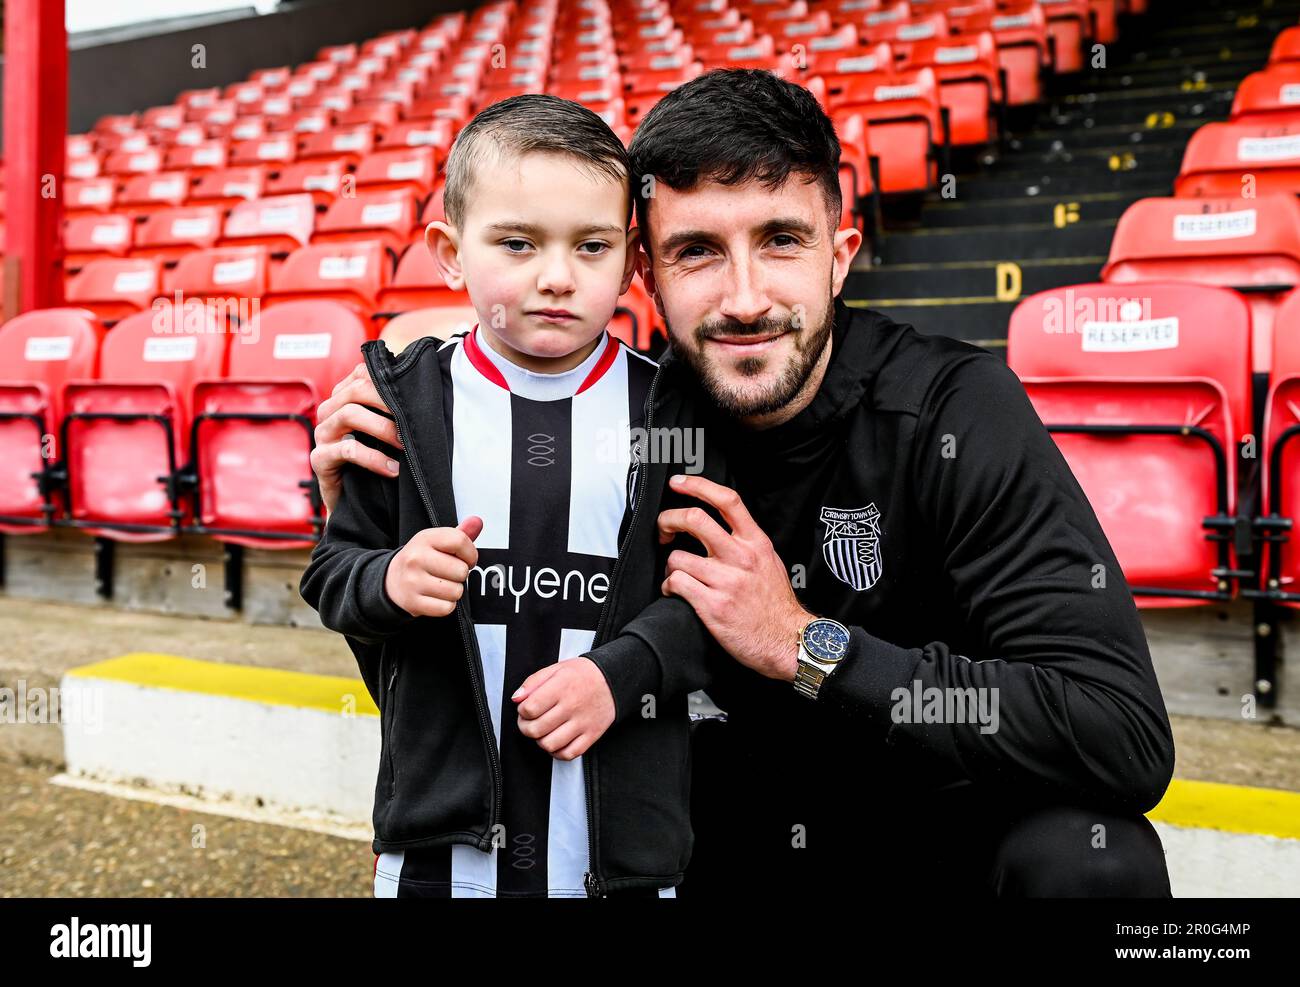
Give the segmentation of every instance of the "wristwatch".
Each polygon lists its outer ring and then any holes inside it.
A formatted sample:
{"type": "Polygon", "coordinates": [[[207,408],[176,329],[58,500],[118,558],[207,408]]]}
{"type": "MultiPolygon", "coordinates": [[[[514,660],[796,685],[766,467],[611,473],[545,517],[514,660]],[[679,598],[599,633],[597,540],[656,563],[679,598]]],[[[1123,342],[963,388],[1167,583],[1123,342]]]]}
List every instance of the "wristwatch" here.
{"type": "Polygon", "coordinates": [[[815,700],[826,677],[833,672],[848,651],[849,631],[845,626],[832,619],[824,618],[815,618],[803,627],[799,634],[799,653],[794,687],[800,694],[815,700]]]}

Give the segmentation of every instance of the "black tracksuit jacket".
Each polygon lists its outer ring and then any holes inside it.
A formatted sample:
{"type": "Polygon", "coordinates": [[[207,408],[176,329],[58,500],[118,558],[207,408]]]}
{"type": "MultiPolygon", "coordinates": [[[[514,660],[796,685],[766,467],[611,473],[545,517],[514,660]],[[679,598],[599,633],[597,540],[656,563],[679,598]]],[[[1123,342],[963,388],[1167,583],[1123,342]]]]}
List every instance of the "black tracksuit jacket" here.
{"type": "MultiPolygon", "coordinates": [[[[397,478],[385,478],[356,466],[343,467],[343,493],[301,579],[300,592],[328,628],[344,634],[381,716],[382,747],[373,815],[375,853],[458,843],[489,851],[501,811],[501,771],[482,679],[482,666],[466,597],[447,618],[413,617],[392,602],[383,586],[391,557],[419,530],[458,524],[436,339],[426,336],[395,357],[377,340],[360,347],[377,390],[394,415],[404,450],[396,450],[359,433],[358,440],[381,449],[401,464],[397,478]]],[[[588,799],[591,869],[585,880],[589,894],[679,884],[691,852],[688,693],[706,685],[713,641],[685,601],[660,595],[667,549],[658,543],[655,521],[660,510],[676,501],[665,485],[671,466],[648,456],[636,485],[636,507],[624,520],[619,556],[590,656],[607,678],[616,706],[616,722],[583,757],[588,799]],[[654,716],[641,715],[645,696],[655,697],[654,716]]],[[[644,429],[695,427],[695,409],[659,370],[647,396],[644,429]]],[[[721,481],[727,479],[716,450],[705,443],[702,474],[721,481]]]]}
{"type": "Polygon", "coordinates": [[[1173,772],[1173,739],[1139,615],[1115,557],[1082,490],[1015,375],[998,355],[952,338],[924,334],[870,310],[850,308],[836,298],[831,361],[811,405],[781,426],[756,432],[713,422],[707,439],[720,436],[741,497],[789,570],[798,597],[809,612],[837,619],[851,630],[849,651],[813,701],[732,661],[721,662],[707,691],[729,718],[698,730],[695,759],[697,862],[702,869],[714,854],[731,859],[723,886],[735,888],[754,880],[776,892],[783,881],[821,874],[810,886],[870,886],[873,861],[900,848],[854,837],[945,787],[973,783],[1011,799],[1096,805],[1136,814],[1157,804],[1173,772]],[[914,722],[912,702],[896,704],[901,692],[973,688],[996,690],[999,719],[992,733],[971,722],[914,722]],[[839,545],[845,517],[875,520],[874,544],[839,545]]]}

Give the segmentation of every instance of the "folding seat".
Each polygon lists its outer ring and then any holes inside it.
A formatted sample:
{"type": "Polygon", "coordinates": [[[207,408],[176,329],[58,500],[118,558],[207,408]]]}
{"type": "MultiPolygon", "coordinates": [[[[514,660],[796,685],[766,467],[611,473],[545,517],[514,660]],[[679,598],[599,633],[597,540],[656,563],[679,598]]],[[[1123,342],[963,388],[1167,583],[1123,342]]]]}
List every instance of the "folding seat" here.
{"type": "Polygon", "coordinates": [[[347,172],[343,162],[335,160],[318,160],[272,167],[268,172],[264,191],[267,196],[280,196],[303,193],[307,193],[318,207],[325,207],[341,193],[343,179],[347,172]]]}
{"type": "Polygon", "coordinates": [[[1280,124],[1212,122],[1201,126],[1189,139],[1174,187],[1176,197],[1206,196],[1241,197],[1273,193],[1300,194],[1300,112],[1292,124],[1280,124]]]}
{"type": "Polygon", "coordinates": [[[175,145],[167,149],[164,161],[166,170],[187,170],[194,172],[211,169],[221,169],[226,167],[229,159],[229,152],[225,141],[205,140],[196,144],[175,145]]]}
{"type": "Polygon", "coordinates": [[[373,151],[375,140],[375,127],[370,123],[347,128],[339,128],[319,133],[307,134],[302,137],[297,157],[301,161],[320,159],[342,161],[349,170],[353,170],[362,159],[373,151]]]}
{"type": "Polygon", "coordinates": [[[1045,14],[1048,34],[1053,40],[1054,71],[1058,74],[1069,74],[1081,71],[1085,66],[1084,52],[1085,44],[1093,38],[1092,15],[1088,0],[1050,0],[1045,4],[1038,0],[1023,5],[1013,4],[1004,8],[1007,14],[1021,13],[1032,7],[1039,7],[1045,14]]]}
{"type": "Polygon", "coordinates": [[[332,203],[317,224],[312,243],[378,239],[396,258],[411,239],[411,235],[417,224],[417,214],[414,196],[408,191],[361,192],[354,196],[339,198],[332,203]]]}
{"type": "Polygon", "coordinates": [[[209,106],[201,110],[187,110],[187,117],[189,121],[201,124],[205,127],[209,137],[215,137],[220,130],[232,123],[238,118],[239,107],[234,100],[222,99],[214,102],[209,106]]]}
{"type": "Polygon", "coordinates": [[[70,379],[65,386],[65,407],[60,446],[63,451],[61,478],[67,494],[68,523],[96,535],[129,542],[157,541],[175,536],[190,517],[182,487],[181,469],[188,459],[191,423],[191,394],[196,380],[222,376],[230,335],[197,302],[193,312],[174,311],[170,306],[137,313],[119,323],[103,340],[98,379],[70,379]]]}
{"type": "Polygon", "coordinates": [[[87,261],[104,257],[123,257],[127,255],[131,247],[135,224],[129,216],[117,214],[72,216],[65,221],[63,231],[64,263],[65,271],[74,272],[82,267],[87,261]]]}
{"type": "Polygon", "coordinates": [[[1183,199],[1175,198],[1148,198],[1137,201],[1122,214],[1113,236],[1109,258],[1102,270],[1102,281],[1115,284],[1154,281],[1190,281],[1233,288],[1244,294],[1252,313],[1253,363],[1256,373],[1267,373],[1271,358],[1273,313],[1282,296],[1300,282],[1300,202],[1292,195],[1266,195],[1250,201],[1239,197],[1183,199]]]}
{"type": "Polygon", "coordinates": [[[306,109],[310,108],[326,110],[335,114],[343,112],[351,108],[356,103],[356,90],[338,85],[331,85],[319,88],[312,96],[302,100],[301,108],[306,109]]]}
{"type": "Polygon", "coordinates": [[[179,260],[175,268],[164,273],[164,288],[168,299],[180,304],[189,299],[201,300],[228,326],[235,322],[246,324],[259,308],[268,289],[270,264],[269,252],[265,244],[239,247],[224,246],[191,252],[179,260]]]}
{"type": "Polygon", "coordinates": [[[109,175],[124,176],[155,173],[162,169],[163,152],[157,148],[150,148],[142,151],[116,151],[109,153],[104,162],[104,172],[109,175]]]}
{"type": "Polygon", "coordinates": [[[190,177],[187,171],[160,172],[134,176],[123,182],[115,203],[115,211],[139,217],[176,208],[186,203],[190,189],[190,177]]]}
{"type": "Polygon", "coordinates": [[[336,118],[335,129],[344,131],[371,123],[376,140],[390,127],[395,126],[400,122],[402,106],[411,103],[411,99],[400,100],[384,99],[381,93],[374,98],[365,97],[351,108],[338,114],[336,118]]]}
{"type": "Polygon", "coordinates": [[[378,293],[388,280],[390,262],[382,244],[377,240],[308,245],[290,253],[279,267],[272,271],[270,289],[263,302],[263,309],[294,301],[315,299],[332,300],[345,305],[368,320],[376,310],[378,293]]]}
{"type": "Polygon", "coordinates": [[[103,328],[89,311],[72,308],[54,308],[21,313],[0,326],[0,533],[21,534],[47,530],[52,517],[62,509],[62,493],[56,490],[54,465],[62,450],[49,438],[59,436],[63,413],[63,386],[67,379],[96,377],[103,328]]]}
{"type": "Polygon", "coordinates": [[[105,115],[98,120],[92,129],[97,134],[127,134],[133,132],[139,123],[136,114],[124,114],[122,115],[105,115]]]}
{"type": "Polygon", "coordinates": [[[1277,122],[1288,123],[1300,120],[1300,62],[1280,62],[1260,71],[1247,75],[1238,86],[1230,115],[1234,122],[1267,124],[1277,122]]]}
{"type": "Polygon", "coordinates": [[[444,341],[457,333],[470,331],[478,322],[477,312],[469,305],[418,309],[402,313],[385,324],[378,337],[395,356],[417,339],[428,335],[444,341]]]}
{"type": "Polygon", "coordinates": [[[1000,110],[1004,102],[996,45],[990,31],[975,35],[956,37],[941,37],[913,41],[904,53],[904,68],[930,67],[938,78],[940,104],[947,110],[951,143],[955,146],[983,145],[997,138],[999,131],[1000,110]]]}
{"type": "Polygon", "coordinates": [[[229,123],[209,127],[208,132],[212,139],[226,141],[229,145],[237,142],[256,141],[273,136],[265,118],[261,116],[244,115],[229,123]]]}
{"type": "Polygon", "coordinates": [[[189,119],[194,119],[189,112],[203,110],[212,106],[221,98],[221,90],[217,87],[210,88],[187,90],[183,91],[177,96],[176,103],[184,109],[189,119]]]}
{"type": "Polygon", "coordinates": [[[266,182],[266,166],[247,166],[243,167],[206,171],[198,175],[190,191],[188,203],[192,205],[210,205],[228,209],[240,203],[259,198],[263,195],[266,182]]]}
{"type": "Polygon", "coordinates": [[[222,246],[246,246],[260,244],[266,245],[273,256],[286,254],[310,241],[315,224],[316,212],[312,197],[308,193],[267,197],[234,206],[228,215],[220,241],[222,246]]]}
{"type": "Polygon", "coordinates": [[[1265,403],[1262,458],[1264,464],[1262,490],[1264,516],[1256,520],[1256,529],[1262,532],[1266,594],[1293,608],[1300,603],[1300,558],[1296,550],[1296,533],[1300,525],[1300,442],[1295,441],[1300,434],[1300,292],[1292,292],[1277,309],[1269,390],[1265,403]]]}
{"type": "Polygon", "coordinates": [[[273,117],[267,120],[268,134],[291,133],[295,134],[318,133],[334,127],[336,114],[329,109],[317,107],[298,110],[285,115],[273,117]]]}
{"type": "Polygon", "coordinates": [[[1035,4],[1012,11],[989,10],[977,13],[964,22],[964,33],[989,32],[993,34],[998,51],[998,61],[1006,73],[1007,105],[1018,106],[1039,103],[1044,99],[1045,76],[1051,71],[1051,47],[1044,8],[1035,4]]]}
{"type": "Polygon", "coordinates": [[[893,50],[885,42],[866,46],[838,47],[826,50],[811,50],[806,57],[806,73],[811,78],[823,78],[860,73],[887,73],[894,68],[893,50]]]}
{"type": "Polygon", "coordinates": [[[947,0],[937,6],[945,13],[948,19],[950,31],[956,35],[974,33],[969,24],[973,18],[984,14],[997,12],[997,5],[995,0],[947,0]]]}
{"type": "Polygon", "coordinates": [[[65,152],[67,159],[90,156],[95,153],[95,138],[90,135],[80,134],[76,135],[68,135],[65,140],[65,152]]]}
{"type": "Polygon", "coordinates": [[[338,65],[348,65],[355,61],[359,50],[357,44],[346,44],[322,47],[315,56],[316,61],[332,63],[338,65]]]}
{"type": "Polygon", "coordinates": [[[403,119],[407,121],[417,121],[429,119],[446,119],[451,125],[454,133],[472,117],[472,94],[467,92],[459,94],[439,95],[418,99],[405,109],[403,119]]]}
{"type": "Polygon", "coordinates": [[[377,144],[379,149],[388,149],[400,147],[431,147],[438,151],[440,159],[444,159],[451,146],[453,138],[450,121],[443,119],[429,118],[422,120],[406,120],[386,130],[377,144]]]}
{"type": "Polygon", "coordinates": [[[826,83],[832,119],[838,125],[849,115],[860,115],[870,130],[873,151],[880,157],[880,189],[885,194],[924,192],[938,181],[941,160],[946,160],[949,139],[946,119],[941,111],[936,75],[931,68],[922,68],[903,72],[874,72],[828,77],[826,83]]]}
{"type": "Polygon", "coordinates": [[[221,231],[222,211],[211,205],[173,209],[152,214],[138,224],[130,256],[158,258],[169,267],[186,253],[194,249],[211,247],[216,243],[221,231]]]}
{"type": "Polygon", "coordinates": [[[1158,282],[1139,285],[1087,284],[1041,292],[1021,301],[1009,324],[1007,358],[1094,509],[1139,605],[1152,608],[1186,606],[1232,597],[1239,570],[1233,555],[1250,552],[1248,519],[1237,517],[1237,472],[1240,441],[1251,432],[1251,325],[1249,308],[1237,293],[1210,285],[1158,282]]]}
{"type": "Polygon", "coordinates": [[[88,215],[92,216],[101,215],[111,211],[116,193],[116,183],[112,178],[102,177],[88,179],[67,181],[64,186],[65,198],[65,216],[70,217],[88,215]]]}
{"type": "Polygon", "coordinates": [[[345,306],[329,301],[297,301],[274,306],[255,317],[245,338],[231,344],[227,378],[200,382],[195,387],[191,482],[198,491],[198,531],[235,544],[266,548],[311,547],[325,521],[310,462],[317,406],[360,361],[360,345],[369,337],[367,323],[345,306]]]}
{"type": "Polygon", "coordinates": [[[262,86],[268,92],[281,90],[290,83],[291,75],[291,68],[287,66],[259,69],[250,74],[249,81],[262,86]]]}
{"type": "Polygon", "coordinates": [[[87,180],[98,177],[102,169],[100,156],[96,154],[86,156],[67,159],[65,163],[65,175],[67,179],[87,180]]]}
{"type": "Polygon", "coordinates": [[[87,262],[76,274],[68,277],[65,290],[65,300],[68,305],[89,310],[106,323],[112,323],[148,308],[161,289],[161,261],[149,258],[106,258],[87,262]]]}
{"type": "Polygon", "coordinates": [[[906,64],[910,59],[912,46],[917,43],[946,38],[950,34],[946,16],[940,12],[923,15],[914,15],[910,21],[882,24],[864,31],[864,37],[868,44],[886,43],[890,45],[898,65],[906,64]]]}
{"type": "Polygon", "coordinates": [[[184,107],[176,105],[167,105],[149,108],[143,112],[140,124],[153,138],[163,133],[177,130],[185,124],[185,118],[184,107]]]}
{"type": "Polygon", "coordinates": [[[389,190],[407,190],[423,200],[431,192],[437,178],[438,160],[433,147],[422,146],[374,152],[361,161],[355,173],[355,187],[358,192],[371,192],[389,190]]]}
{"type": "Polygon", "coordinates": [[[260,102],[265,96],[265,90],[263,86],[255,82],[245,81],[229,84],[223,93],[223,98],[232,100],[242,108],[260,102]]]}
{"type": "Polygon", "coordinates": [[[279,133],[262,138],[246,141],[235,141],[230,144],[228,162],[230,166],[242,166],[273,163],[286,164],[294,161],[297,153],[296,141],[292,134],[279,133]]]}
{"type": "Polygon", "coordinates": [[[1270,65],[1288,62],[1300,62],[1300,26],[1292,26],[1281,31],[1275,38],[1268,59],[1270,65]]]}
{"type": "Polygon", "coordinates": [[[463,306],[470,304],[467,292],[453,290],[446,285],[423,239],[410,244],[400,258],[391,282],[380,290],[377,301],[377,314],[382,317],[422,308],[463,306]]]}
{"type": "Polygon", "coordinates": [[[630,74],[623,76],[626,95],[630,97],[653,95],[657,98],[701,74],[703,70],[701,63],[695,62],[685,68],[630,74]]]}

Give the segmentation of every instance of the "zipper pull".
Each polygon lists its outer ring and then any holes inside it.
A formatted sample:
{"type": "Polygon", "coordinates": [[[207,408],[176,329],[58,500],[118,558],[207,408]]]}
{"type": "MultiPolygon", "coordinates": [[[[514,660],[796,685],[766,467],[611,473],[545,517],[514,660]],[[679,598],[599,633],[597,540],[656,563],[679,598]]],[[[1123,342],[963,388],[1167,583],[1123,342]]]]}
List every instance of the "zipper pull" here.
{"type": "Polygon", "coordinates": [[[601,888],[601,884],[599,880],[593,872],[589,871],[584,874],[584,887],[587,893],[588,897],[604,897],[601,888]]]}

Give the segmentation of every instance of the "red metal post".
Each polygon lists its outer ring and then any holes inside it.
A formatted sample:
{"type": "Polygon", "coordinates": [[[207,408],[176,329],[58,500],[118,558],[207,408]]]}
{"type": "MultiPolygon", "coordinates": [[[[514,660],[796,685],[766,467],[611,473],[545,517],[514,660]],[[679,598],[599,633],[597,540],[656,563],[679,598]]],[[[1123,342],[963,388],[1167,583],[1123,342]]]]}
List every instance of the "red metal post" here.
{"type": "Polygon", "coordinates": [[[63,298],[61,228],[63,209],[68,87],[67,74],[68,60],[64,0],[8,0],[4,5],[4,185],[6,201],[4,317],[29,309],[61,304],[63,298]]]}

